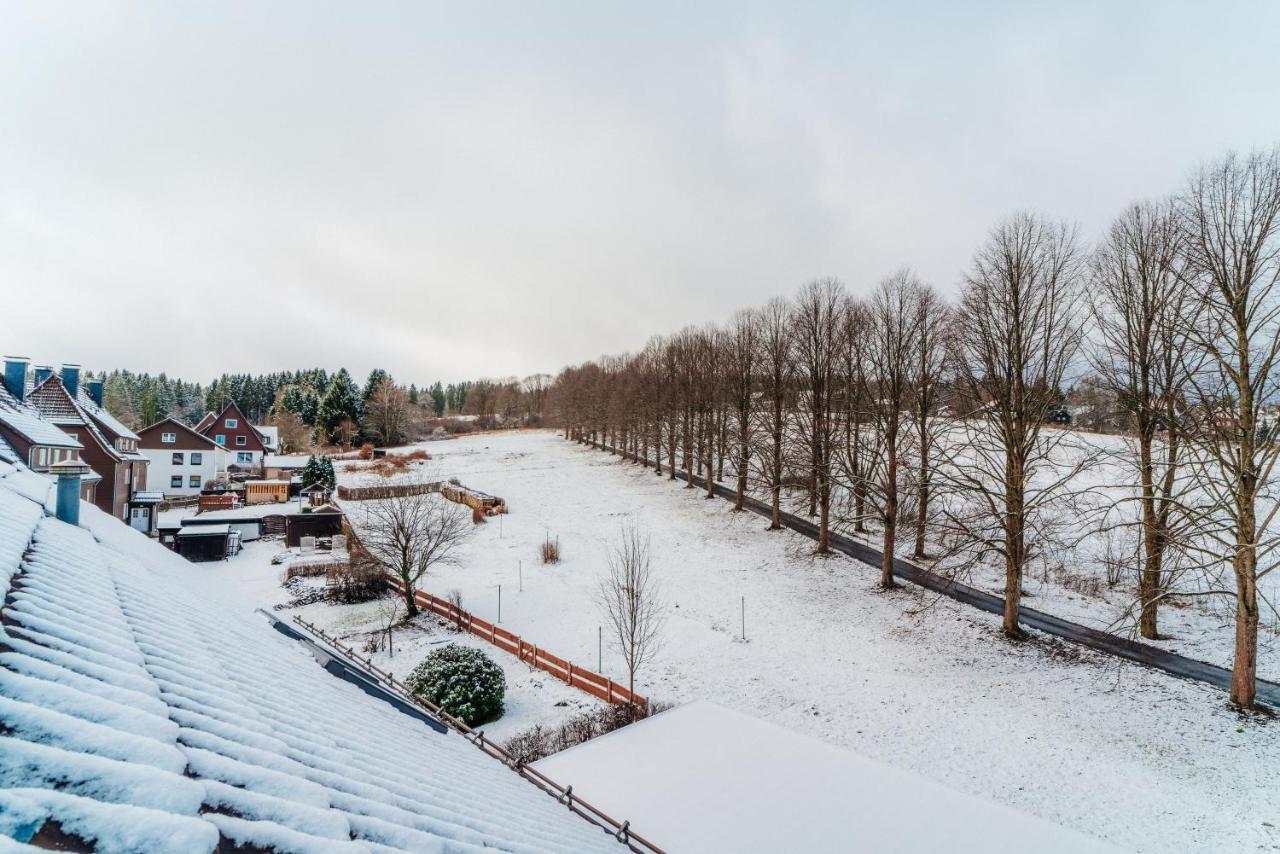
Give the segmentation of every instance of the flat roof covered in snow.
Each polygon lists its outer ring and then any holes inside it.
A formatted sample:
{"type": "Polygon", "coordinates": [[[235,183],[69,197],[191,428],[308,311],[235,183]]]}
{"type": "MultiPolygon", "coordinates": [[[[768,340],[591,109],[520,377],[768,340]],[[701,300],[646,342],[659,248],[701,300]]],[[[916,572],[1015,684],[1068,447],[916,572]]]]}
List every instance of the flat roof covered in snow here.
{"type": "Polygon", "coordinates": [[[1017,848],[1039,854],[1084,854],[1119,851],[1110,845],[1005,806],[957,791],[863,756],[706,701],[687,704],[540,760],[533,767],[553,778],[590,793],[593,805],[646,831],[646,835],[669,850],[688,852],[760,851],[851,852],[986,852],[1001,846],[997,840],[1017,840],[1017,848]]]}

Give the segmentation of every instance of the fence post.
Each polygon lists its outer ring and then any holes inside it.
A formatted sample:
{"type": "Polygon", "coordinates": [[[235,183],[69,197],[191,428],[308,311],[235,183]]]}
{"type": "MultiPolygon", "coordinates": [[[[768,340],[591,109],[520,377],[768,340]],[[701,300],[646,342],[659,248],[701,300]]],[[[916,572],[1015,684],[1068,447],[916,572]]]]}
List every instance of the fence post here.
{"type": "Polygon", "coordinates": [[[572,662],[568,662],[568,683],[572,688],[573,684],[573,666],[572,662]]]}
{"type": "Polygon", "coordinates": [[[608,689],[608,702],[611,703],[613,702],[613,692],[614,684],[611,679],[607,679],[608,689]]]}

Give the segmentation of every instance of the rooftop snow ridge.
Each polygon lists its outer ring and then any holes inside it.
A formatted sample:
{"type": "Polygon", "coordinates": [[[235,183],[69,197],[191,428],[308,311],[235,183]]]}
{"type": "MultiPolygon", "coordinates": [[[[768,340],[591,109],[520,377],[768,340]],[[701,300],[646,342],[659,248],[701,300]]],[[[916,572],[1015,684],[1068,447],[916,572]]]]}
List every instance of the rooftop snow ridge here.
{"type": "Polygon", "coordinates": [[[305,650],[223,591],[204,573],[89,505],[81,504],[82,527],[71,527],[49,514],[49,481],[17,465],[0,461],[0,583],[4,592],[0,652],[0,833],[26,843],[55,828],[102,850],[210,852],[222,841],[281,851],[462,851],[482,848],[526,852],[622,850],[607,834],[572,813],[454,733],[440,733],[329,674],[305,650]]]}

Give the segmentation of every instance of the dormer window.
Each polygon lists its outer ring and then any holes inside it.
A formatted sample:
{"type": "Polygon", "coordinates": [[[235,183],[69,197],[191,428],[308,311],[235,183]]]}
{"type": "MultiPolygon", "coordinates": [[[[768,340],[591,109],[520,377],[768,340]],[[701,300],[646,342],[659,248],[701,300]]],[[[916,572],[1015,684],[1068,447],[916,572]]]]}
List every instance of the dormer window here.
{"type": "Polygon", "coordinates": [[[166,432],[162,434],[161,439],[162,443],[176,443],[176,433],[172,432],[166,432]]]}
{"type": "Polygon", "coordinates": [[[238,425],[238,419],[230,418],[225,420],[225,427],[228,429],[236,429],[238,425]]]}

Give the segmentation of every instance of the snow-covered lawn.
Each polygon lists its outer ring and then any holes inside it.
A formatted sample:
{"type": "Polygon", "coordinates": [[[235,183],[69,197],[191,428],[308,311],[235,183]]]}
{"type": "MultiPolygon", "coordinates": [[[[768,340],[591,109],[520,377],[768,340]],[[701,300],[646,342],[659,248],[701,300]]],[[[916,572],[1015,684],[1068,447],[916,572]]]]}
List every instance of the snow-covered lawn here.
{"type": "MultiPolygon", "coordinates": [[[[601,613],[593,596],[606,567],[606,546],[626,518],[639,522],[650,531],[668,613],[663,654],[637,685],[641,692],[666,702],[709,699],[975,794],[984,795],[1138,851],[1241,850],[1280,844],[1274,807],[1280,767],[1280,725],[1241,719],[1226,707],[1224,694],[1042,638],[1018,646],[1001,639],[996,618],[911,589],[886,595],[875,591],[875,570],[842,558],[813,560],[810,542],[789,532],[766,532],[759,516],[732,513],[727,506],[612,456],[563,441],[551,432],[511,432],[425,444],[435,460],[423,470],[432,478],[451,477],[507,500],[511,514],[484,525],[466,548],[462,564],[433,572],[425,587],[440,596],[460,589],[466,607],[487,620],[497,618],[497,585],[502,584],[502,625],[543,646],[594,670],[601,613]],[[537,546],[547,534],[559,537],[564,561],[552,567],[536,563],[537,546]],[[745,597],[746,641],[740,638],[741,603],[745,597]]],[[[619,657],[605,645],[603,671],[617,680],[626,678],[619,657]]],[[[349,502],[350,519],[361,522],[359,503],[349,502]]]]}
{"type": "MultiPolygon", "coordinates": [[[[996,618],[913,589],[879,594],[874,569],[843,558],[813,559],[811,542],[789,532],[766,532],[762,520],[607,454],[567,442],[550,432],[510,432],[423,444],[435,458],[412,475],[436,479],[455,477],[468,486],[504,497],[511,512],[478,528],[458,566],[434,569],[424,587],[438,596],[461,590],[466,609],[494,621],[502,585],[502,626],[580,665],[596,670],[601,613],[594,596],[606,568],[606,547],[626,519],[650,531],[667,617],[658,663],[640,674],[637,690],[663,702],[709,699],[970,793],[990,798],[1137,851],[1241,851],[1280,845],[1275,793],[1280,785],[1280,725],[1239,717],[1227,707],[1223,692],[1161,675],[1041,637],[1015,645],[1001,637],[996,618]],[[537,563],[537,545],[548,535],[559,538],[564,561],[551,567],[537,563]],[[740,636],[744,599],[747,639],[740,636]]],[[[459,635],[425,617],[421,627],[397,632],[394,658],[375,652],[374,661],[404,676],[437,642],[451,640],[487,648],[508,676],[508,713],[485,731],[500,739],[535,722],[555,724],[596,702],[473,637],[459,635]]],[[[248,544],[240,556],[208,568],[241,592],[246,607],[269,607],[289,598],[270,559],[282,544],[266,540],[248,544]]],[[[347,606],[316,604],[286,611],[344,635],[357,647],[378,623],[377,604],[347,606]]],[[[602,673],[625,682],[625,670],[605,638],[602,673]]],[[[359,502],[346,502],[350,520],[359,527],[364,517],[359,502]]],[[[340,482],[365,479],[338,467],[340,482]]]]}

